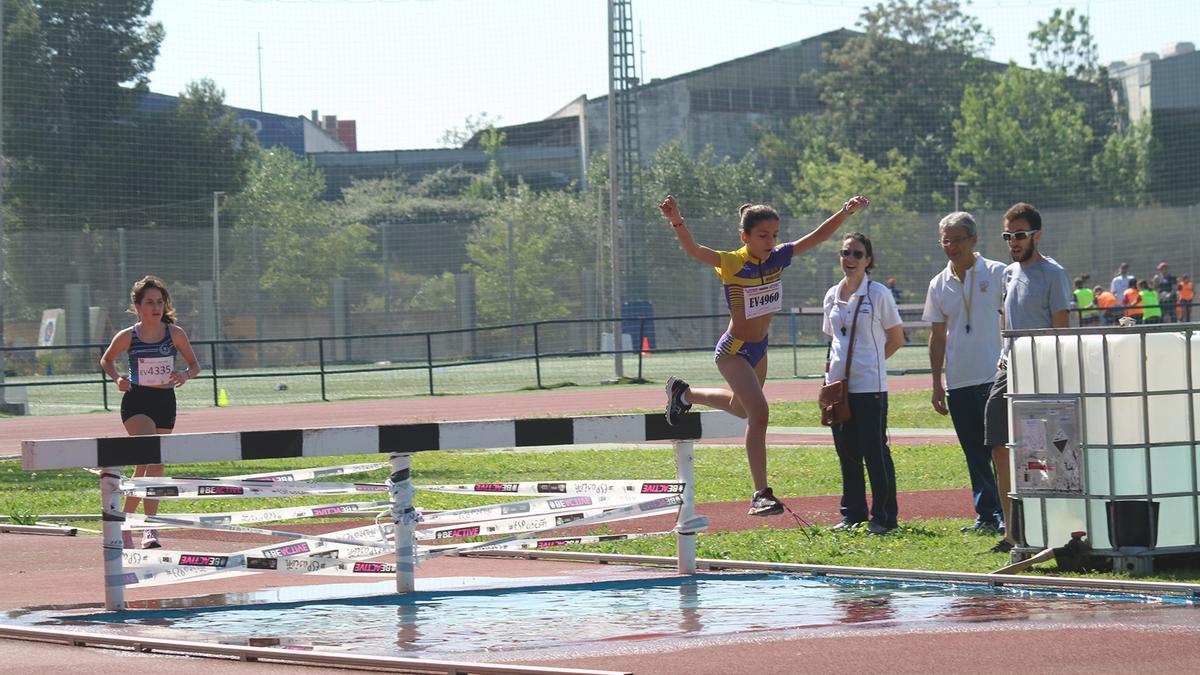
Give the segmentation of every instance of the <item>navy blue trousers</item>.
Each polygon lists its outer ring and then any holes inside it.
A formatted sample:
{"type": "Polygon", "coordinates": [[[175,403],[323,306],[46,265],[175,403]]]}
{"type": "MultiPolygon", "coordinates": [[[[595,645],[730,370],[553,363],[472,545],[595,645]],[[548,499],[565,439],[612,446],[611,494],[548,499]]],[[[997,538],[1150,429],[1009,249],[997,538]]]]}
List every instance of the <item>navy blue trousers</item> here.
{"type": "Polygon", "coordinates": [[[974,508],[979,522],[998,526],[1003,521],[992,457],[992,448],[985,443],[984,434],[985,409],[992,383],[979,384],[947,391],[947,401],[956,434],[965,456],[973,493],[974,508]]]}
{"type": "Polygon", "coordinates": [[[870,520],[888,528],[898,527],[897,493],[894,464],[887,441],[887,419],[888,397],[886,392],[872,393],[852,393],[848,395],[852,418],[848,422],[832,426],[834,442],[841,468],[842,480],[841,514],[844,521],[855,523],[868,521],[864,467],[871,486],[872,500],[869,514],[870,520]]]}

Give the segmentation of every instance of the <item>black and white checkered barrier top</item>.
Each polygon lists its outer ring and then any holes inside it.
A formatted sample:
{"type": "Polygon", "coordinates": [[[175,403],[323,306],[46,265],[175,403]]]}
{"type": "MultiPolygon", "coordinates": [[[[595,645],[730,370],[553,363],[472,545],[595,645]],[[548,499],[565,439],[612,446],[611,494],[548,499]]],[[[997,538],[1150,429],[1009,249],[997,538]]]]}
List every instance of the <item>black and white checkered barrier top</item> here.
{"type": "Polygon", "coordinates": [[[662,413],[655,413],[553,418],[465,421],[258,431],[201,433],[124,437],[35,440],[22,442],[23,469],[30,470],[225,461],[360,454],[605,443],[630,443],[667,440],[688,440],[742,436],[746,421],[718,410],[699,413],[686,413],[678,425],[668,426],[662,413]]]}

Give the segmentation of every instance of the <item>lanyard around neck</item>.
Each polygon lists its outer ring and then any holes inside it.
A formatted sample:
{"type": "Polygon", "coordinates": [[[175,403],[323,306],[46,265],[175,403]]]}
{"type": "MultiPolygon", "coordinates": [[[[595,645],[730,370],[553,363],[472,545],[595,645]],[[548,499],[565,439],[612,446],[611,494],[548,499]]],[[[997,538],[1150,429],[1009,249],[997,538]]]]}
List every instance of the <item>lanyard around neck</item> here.
{"type": "MultiPolygon", "coordinates": [[[[963,292],[961,297],[965,313],[965,329],[968,334],[971,332],[971,309],[973,304],[974,284],[974,274],[975,266],[974,263],[964,275],[964,280],[969,274],[969,282],[964,284],[963,280],[959,279],[960,283],[964,285],[963,292]],[[966,287],[969,285],[969,293],[966,287]]],[[[952,267],[952,276],[953,274],[953,265],[952,267]]]]}

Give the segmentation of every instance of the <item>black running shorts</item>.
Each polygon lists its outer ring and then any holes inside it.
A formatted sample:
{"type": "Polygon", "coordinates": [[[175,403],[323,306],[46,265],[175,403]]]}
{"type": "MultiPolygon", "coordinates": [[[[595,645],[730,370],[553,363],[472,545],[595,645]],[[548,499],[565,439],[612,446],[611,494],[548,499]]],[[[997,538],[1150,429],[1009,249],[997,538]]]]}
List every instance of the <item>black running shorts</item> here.
{"type": "Polygon", "coordinates": [[[157,429],[171,429],[175,428],[177,406],[175,393],[173,388],[162,388],[131,385],[131,389],[123,395],[121,406],[121,418],[123,422],[136,415],[146,415],[152,419],[157,429]]]}

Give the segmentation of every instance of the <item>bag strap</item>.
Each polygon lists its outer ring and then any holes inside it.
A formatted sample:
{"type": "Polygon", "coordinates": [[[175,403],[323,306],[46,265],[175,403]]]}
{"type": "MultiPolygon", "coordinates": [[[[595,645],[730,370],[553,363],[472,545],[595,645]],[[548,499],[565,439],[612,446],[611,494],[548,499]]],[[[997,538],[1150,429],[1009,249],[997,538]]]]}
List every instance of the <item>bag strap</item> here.
{"type": "Polygon", "coordinates": [[[850,372],[857,321],[860,313],[861,306],[865,296],[859,296],[859,300],[855,307],[850,336],[850,345],[849,343],[844,379],[849,383],[850,372]]]}

